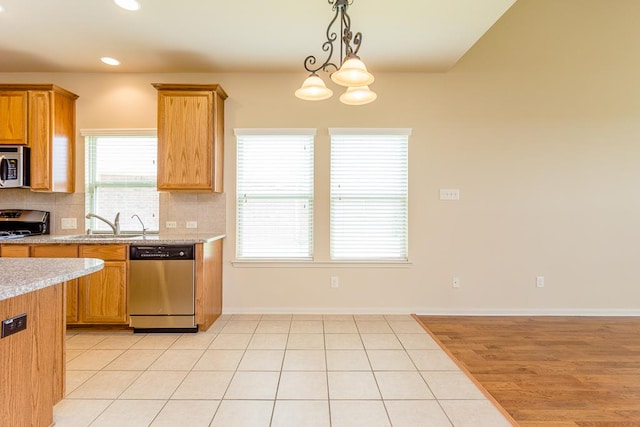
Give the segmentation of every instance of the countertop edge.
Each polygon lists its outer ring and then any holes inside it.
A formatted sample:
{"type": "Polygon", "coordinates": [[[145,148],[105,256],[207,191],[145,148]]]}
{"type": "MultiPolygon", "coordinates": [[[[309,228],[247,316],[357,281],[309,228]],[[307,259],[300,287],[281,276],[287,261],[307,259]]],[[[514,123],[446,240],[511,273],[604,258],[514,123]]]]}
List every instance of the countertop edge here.
{"type": "Polygon", "coordinates": [[[0,258],[0,301],[15,297],[96,272],[104,268],[104,260],[92,258],[79,258],[67,259],[51,258],[0,258]],[[20,272],[19,277],[15,272],[20,272]]]}
{"type": "Polygon", "coordinates": [[[17,239],[9,239],[0,241],[1,245],[38,244],[133,244],[137,245],[142,244],[186,244],[209,243],[226,237],[226,234],[203,233],[201,234],[176,234],[150,235],[145,237],[119,238],[88,238],[60,235],[45,235],[33,236],[17,239]]]}

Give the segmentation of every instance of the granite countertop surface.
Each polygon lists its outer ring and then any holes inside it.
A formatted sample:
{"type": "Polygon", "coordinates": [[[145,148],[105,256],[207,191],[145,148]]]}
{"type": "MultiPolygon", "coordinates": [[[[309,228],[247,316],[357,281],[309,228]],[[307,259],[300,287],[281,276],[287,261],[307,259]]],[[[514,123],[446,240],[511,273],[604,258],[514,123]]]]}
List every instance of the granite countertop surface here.
{"type": "Polygon", "coordinates": [[[104,260],[90,258],[0,258],[0,301],[24,294],[98,271],[104,267],[104,260]]]}
{"type": "Polygon", "coordinates": [[[145,236],[137,235],[122,235],[117,237],[97,234],[93,235],[45,235],[33,236],[16,239],[9,239],[0,241],[1,244],[112,244],[116,243],[121,244],[141,244],[145,243],[156,244],[186,244],[205,243],[224,238],[226,234],[206,233],[198,233],[186,234],[150,234],[145,236]]]}

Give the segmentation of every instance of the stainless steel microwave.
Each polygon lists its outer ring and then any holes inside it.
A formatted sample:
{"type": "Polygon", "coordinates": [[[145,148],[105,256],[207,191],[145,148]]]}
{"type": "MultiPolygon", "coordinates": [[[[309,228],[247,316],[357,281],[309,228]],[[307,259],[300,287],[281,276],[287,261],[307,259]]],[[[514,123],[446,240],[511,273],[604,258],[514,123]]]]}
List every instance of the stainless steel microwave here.
{"type": "Polygon", "coordinates": [[[5,188],[28,188],[30,185],[30,148],[22,146],[4,146],[0,145],[0,189],[5,188]]]}

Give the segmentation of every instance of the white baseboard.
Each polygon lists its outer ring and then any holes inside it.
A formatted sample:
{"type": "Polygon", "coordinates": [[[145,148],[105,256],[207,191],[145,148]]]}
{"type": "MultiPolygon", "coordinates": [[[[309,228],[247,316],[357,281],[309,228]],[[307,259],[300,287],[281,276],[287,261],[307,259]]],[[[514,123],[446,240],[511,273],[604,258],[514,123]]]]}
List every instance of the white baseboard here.
{"type": "Polygon", "coordinates": [[[261,308],[251,307],[223,307],[223,314],[391,314],[444,315],[471,316],[603,316],[615,316],[619,317],[626,316],[640,316],[640,309],[588,308],[512,308],[506,309],[496,308],[486,309],[482,308],[466,309],[424,308],[383,308],[379,307],[369,308],[358,307],[348,308],[337,308],[333,307],[321,308],[287,307],[265,307],[261,308]]]}

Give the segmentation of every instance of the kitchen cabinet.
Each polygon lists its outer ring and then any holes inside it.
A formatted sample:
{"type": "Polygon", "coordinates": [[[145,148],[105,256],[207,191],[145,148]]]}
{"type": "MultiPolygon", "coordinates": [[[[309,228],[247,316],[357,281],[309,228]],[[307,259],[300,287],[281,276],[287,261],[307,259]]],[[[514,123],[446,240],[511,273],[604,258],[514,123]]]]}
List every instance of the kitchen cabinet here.
{"type": "Polygon", "coordinates": [[[104,245],[46,244],[25,245],[5,244],[0,246],[0,256],[5,257],[73,258],[96,258],[105,260],[104,268],[100,271],[84,277],[65,282],[66,296],[66,324],[90,325],[95,324],[111,324],[124,325],[128,324],[127,305],[127,245],[104,245]]]}
{"type": "Polygon", "coordinates": [[[128,324],[127,303],[127,245],[79,245],[79,258],[99,258],[105,261],[103,270],[79,279],[79,292],[80,322],[92,324],[128,324]]]}
{"type": "MultiPolygon", "coordinates": [[[[43,245],[32,246],[30,251],[31,257],[44,258],[78,258],[78,249],[77,245],[43,245]]],[[[66,309],[66,322],[71,324],[79,322],[79,318],[78,303],[79,299],[78,286],[78,279],[74,279],[69,281],[64,282],[65,289],[66,309]]]]}
{"type": "MultiPolygon", "coordinates": [[[[65,282],[66,320],[67,325],[83,326],[96,326],[113,325],[119,328],[129,325],[128,305],[129,244],[110,243],[93,244],[76,242],[65,243],[0,244],[0,256],[4,257],[89,258],[97,258],[105,261],[103,269],[84,277],[65,282]]],[[[222,259],[223,238],[195,243],[195,321],[201,331],[206,331],[222,313],[222,259]]]]}
{"type": "Polygon", "coordinates": [[[156,83],[152,85],[158,90],[158,177],[157,184],[158,190],[173,191],[204,191],[223,192],[224,100],[228,97],[221,86],[215,84],[207,85],[167,84],[156,83]]]}
{"type": "Polygon", "coordinates": [[[72,193],[75,189],[75,102],[78,96],[53,84],[0,84],[0,143],[26,145],[31,148],[31,191],[72,193]]]}
{"type": "Polygon", "coordinates": [[[196,252],[195,297],[195,307],[196,321],[201,331],[206,331],[222,313],[222,238],[214,241],[198,244],[195,246],[196,252]]]}
{"type": "Polygon", "coordinates": [[[28,95],[26,91],[17,91],[8,90],[4,91],[0,91],[0,145],[27,145],[27,117],[28,95]]]}

